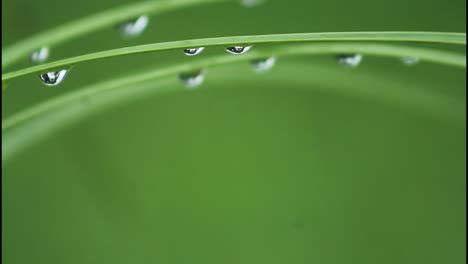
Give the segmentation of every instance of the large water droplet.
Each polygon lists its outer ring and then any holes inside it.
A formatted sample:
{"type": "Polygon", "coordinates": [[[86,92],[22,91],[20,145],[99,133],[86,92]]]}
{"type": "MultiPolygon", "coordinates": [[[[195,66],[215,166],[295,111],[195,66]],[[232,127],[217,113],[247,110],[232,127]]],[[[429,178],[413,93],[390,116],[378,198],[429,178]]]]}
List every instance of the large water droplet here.
{"type": "Polygon", "coordinates": [[[193,56],[197,55],[203,51],[204,49],[204,47],[201,47],[197,48],[192,48],[184,49],[184,51],[183,51],[185,55],[189,56],[193,56]]]}
{"type": "Polygon", "coordinates": [[[275,65],[276,59],[275,57],[270,57],[268,58],[258,59],[250,61],[250,63],[256,72],[265,72],[269,70],[275,65]]]}
{"type": "Polygon", "coordinates": [[[33,63],[41,63],[47,60],[49,56],[50,52],[49,48],[44,46],[37,50],[32,53],[30,58],[33,63]]]}
{"type": "Polygon", "coordinates": [[[342,55],[338,55],[337,58],[338,63],[347,67],[354,67],[358,66],[362,59],[362,55],[358,54],[340,54],[342,55]]]}
{"type": "Polygon", "coordinates": [[[249,7],[248,8],[257,6],[262,4],[266,2],[266,0],[241,0],[241,5],[245,7],[249,7]]]}
{"type": "Polygon", "coordinates": [[[402,63],[406,65],[413,65],[418,63],[419,62],[419,58],[411,57],[404,57],[402,58],[401,59],[402,63]]]}
{"type": "Polygon", "coordinates": [[[130,21],[128,21],[120,25],[120,30],[123,36],[128,37],[126,38],[131,38],[135,37],[139,35],[144,31],[147,26],[149,22],[149,17],[145,15],[143,15],[130,21]]]}
{"type": "Polygon", "coordinates": [[[179,78],[185,86],[185,87],[189,89],[193,89],[197,87],[203,83],[205,74],[207,72],[204,70],[197,70],[197,71],[186,73],[179,74],[179,78]]]}
{"type": "Polygon", "coordinates": [[[59,70],[61,71],[56,71],[44,73],[39,76],[43,83],[48,86],[55,86],[61,83],[65,77],[68,72],[68,70],[59,70]]]}
{"type": "Polygon", "coordinates": [[[233,47],[228,47],[227,46],[226,51],[232,54],[237,54],[235,55],[243,54],[250,50],[252,46],[231,46],[233,47]]]}

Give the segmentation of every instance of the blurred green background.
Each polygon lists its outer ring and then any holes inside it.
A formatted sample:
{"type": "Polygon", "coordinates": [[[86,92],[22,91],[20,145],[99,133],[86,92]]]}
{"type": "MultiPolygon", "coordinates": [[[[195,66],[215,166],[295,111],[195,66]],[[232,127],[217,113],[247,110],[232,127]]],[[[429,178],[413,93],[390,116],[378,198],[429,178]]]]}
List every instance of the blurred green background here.
{"type": "MultiPolygon", "coordinates": [[[[268,73],[258,75],[244,62],[208,69],[205,83],[195,91],[185,90],[175,76],[154,82],[155,90],[165,86],[175,91],[162,94],[155,93],[97,112],[41,140],[7,163],[2,162],[2,259],[6,264],[29,263],[270,263],[448,263],[465,263],[466,229],[466,162],[465,70],[422,62],[409,68],[396,59],[365,57],[360,67],[351,70],[339,67],[331,56],[278,58],[278,64],[268,73]]],[[[238,2],[188,8],[152,17],[148,28],[138,39],[124,40],[113,27],[52,48],[50,60],[54,60],[112,48],[156,42],[207,37],[280,33],[340,31],[403,30],[466,32],[466,0],[326,1],[269,1],[255,8],[244,8],[238,2]]],[[[2,119],[34,104],[96,82],[144,69],[160,67],[188,59],[179,52],[170,51],[92,62],[74,68],[63,84],[57,87],[44,87],[34,75],[14,81],[2,97],[2,119]]],[[[41,0],[2,0],[2,47],[59,24],[132,1],[128,0],[41,0]]],[[[462,52],[464,47],[433,46],[462,52]]],[[[10,69],[30,66],[27,59],[10,69]]],[[[221,49],[211,49],[200,55],[220,53],[221,49]]]]}

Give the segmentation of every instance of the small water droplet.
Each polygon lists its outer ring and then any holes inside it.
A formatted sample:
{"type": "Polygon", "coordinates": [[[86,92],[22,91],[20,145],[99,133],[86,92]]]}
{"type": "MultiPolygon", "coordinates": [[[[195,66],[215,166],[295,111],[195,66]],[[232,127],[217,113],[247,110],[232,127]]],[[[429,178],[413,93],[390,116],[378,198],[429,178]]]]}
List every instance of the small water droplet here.
{"type": "Polygon", "coordinates": [[[419,58],[411,57],[404,57],[402,58],[401,59],[402,63],[406,65],[413,65],[418,63],[419,62],[419,58]]]}
{"type": "Polygon", "coordinates": [[[50,86],[55,86],[61,83],[65,77],[68,72],[68,70],[64,70],[66,69],[63,70],[50,72],[44,73],[39,76],[41,80],[45,85],[50,86]]]}
{"type": "Polygon", "coordinates": [[[203,83],[205,74],[207,72],[204,70],[197,70],[197,71],[186,73],[179,74],[179,79],[182,81],[186,88],[191,89],[193,89],[197,87],[203,83]]]}
{"type": "Polygon", "coordinates": [[[33,63],[41,63],[47,60],[49,56],[50,52],[49,48],[44,46],[37,50],[32,53],[30,58],[33,63]]]}
{"type": "Polygon", "coordinates": [[[340,54],[342,55],[338,55],[337,58],[338,63],[347,67],[355,67],[359,65],[362,59],[362,55],[358,54],[340,54]]]}
{"type": "Polygon", "coordinates": [[[269,70],[275,65],[276,59],[275,57],[267,57],[269,58],[258,59],[250,61],[250,63],[256,72],[265,72],[269,70]]]}
{"type": "Polygon", "coordinates": [[[228,47],[227,46],[226,51],[232,54],[237,54],[235,55],[243,54],[250,50],[252,46],[231,46],[233,47],[228,47]]]}
{"type": "Polygon", "coordinates": [[[241,5],[248,8],[258,6],[266,2],[266,0],[241,0],[241,5]]]}
{"type": "Polygon", "coordinates": [[[204,49],[204,47],[200,47],[198,48],[192,48],[184,49],[184,51],[183,51],[185,55],[190,56],[194,56],[200,54],[204,49]]]}
{"type": "Polygon", "coordinates": [[[126,22],[120,25],[120,30],[123,36],[128,38],[132,38],[137,36],[141,34],[145,29],[147,26],[149,22],[149,17],[145,15],[142,15],[142,16],[126,22]]]}

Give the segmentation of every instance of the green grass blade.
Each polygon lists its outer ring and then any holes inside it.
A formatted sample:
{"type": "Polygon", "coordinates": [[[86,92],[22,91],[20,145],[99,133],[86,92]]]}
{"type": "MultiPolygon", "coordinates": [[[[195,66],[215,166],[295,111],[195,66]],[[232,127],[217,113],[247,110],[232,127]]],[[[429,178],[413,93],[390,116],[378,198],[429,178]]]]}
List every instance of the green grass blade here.
{"type": "Polygon", "coordinates": [[[2,50],[2,69],[28,56],[34,51],[44,45],[53,46],[105,28],[111,27],[119,23],[143,14],[155,14],[188,7],[192,6],[217,2],[225,2],[230,0],[173,0],[159,1],[152,0],[148,1],[135,3],[115,8],[91,15],[62,25],[53,29],[43,32],[37,34],[14,44],[2,50]]]}
{"type": "Polygon", "coordinates": [[[2,132],[14,127],[35,117],[43,114],[47,112],[75,102],[79,102],[82,98],[91,97],[104,92],[121,87],[128,87],[134,84],[169,76],[174,76],[182,72],[237,62],[246,61],[271,55],[282,56],[305,55],[330,54],[336,53],[337,51],[349,53],[360,53],[368,55],[373,55],[393,57],[417,57],[425,61],[431,61],[453,65],[462,66],[466,64],[465,56],[450,52],[419,48],[370,43],[336,43],[332,44],[306,44],[291,46],[285,46],[273,47],[263,50],[254,50],[241,56],[235,56],[228,54],[220,55],[196,61],[187,61],[186,63],[151,71],[99,83],[86,88],[75,91],[31,107],[8,118],[2,122],[2,132]]]}
{"type": "MultiPolygon", "coordinates": [[[[127,77],[98,84],[55,98],[50,101],[25,111],[28,120],[24,119],[13,128],[2,133],[3,140],[2,149],[2,161],[6,162],[35,142],[56,132],[94,113],[111,108],[118,104],[155,94],[159,94],[183,89],[173,74],[185,70],[195,69],[206,66],[216,60],[219,64],[240,61],[239,57],[218,56],[207,62],[199,62],[188,65],[184,64],[161,70],[154,70],[134,76],[127,77]]],[[[460,100],[428,90],[423,86],[414,85],[411,89],[406,89],[406,85],[396,80],[390,80],[384,75],[371,75],[361,72],[355,72],[350,79],[342,79],[343,71],[332,65],[316,65],[305,62],[300,63],[284,61],[276,67],[282,68],[262,80],[266,87],[272,87],[280,82],[290,83],[291,75],[287,73],[293,71],[299,76],[314,72],[313,85],[300,85],[305,88],[324,92],[380,102],[420,114],[427,115],[435,120],[454,121],[460,125],[464,119],[464,103],[460,100]]],[[[210,69],[210,83],[223,83],[227,80],[241,86],[248,85],[251,80],[249,75],[233,76],[232,71],[220,69],[210,69]]],[[[296,78],[294,84],[302,83],[304,79],[296,78]]]]}
{"type": "MultiPolygon", "coordinates": [[[[63,68],[89,61],[134,54],[150,52],[198,47],[251,44],[268,43],[318,42],[329,41],[348,41],[405,42],[420,42],[435,43],[466,44],[466,34],[462,33],[445,33],[423,32],[345,32],[341,33],[309,33],[289,34],[267,35],[228,37],[176,41],[135,46],[109,50],[88,54],[48,63],[31,67],[8,73],[2,75],[2,81],[5,81],[29,74],[46,72],[53,69],[63,68]]],[[[342,52],[337,49],[336,52],[342,52]]]]}

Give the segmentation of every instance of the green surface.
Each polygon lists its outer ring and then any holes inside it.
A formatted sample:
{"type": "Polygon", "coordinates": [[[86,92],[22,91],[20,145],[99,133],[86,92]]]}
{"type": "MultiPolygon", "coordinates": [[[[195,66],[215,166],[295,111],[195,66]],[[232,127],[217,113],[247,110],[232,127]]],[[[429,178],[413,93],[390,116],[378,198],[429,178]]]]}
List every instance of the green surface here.
{"type": "MultiPolygon", "coordinates": [[[[465,66],[465,46],[441,44],[349,43],[319,43],[282,46],[256,46],[243,56],[231,56],[220,49],[209,48],[196,57],[186,57],[178,50],[122,56],[75,65],[61,86],[51,87],[42,85],[35,74],[18,77],[2,93],[2,260],[6,263],[178,263],[331,263],[409,263],[466,263],[466,162],[466,75],[464,67],[452,67],[446,64],[465,66]],[[206,82],[196,90],[187,91],[177,79],[177,72],[207,67],[206,82]],[[246,61],[269,53],[284,53],[270,72],[260,74],[254,73],[246,61]],[[367,52],[360,66],[353,69],[341,68],[333,58],[337,50],[367,52]],[[422,60],[417,65],[404,66],[397,57],[417,54],[422,60]]],[[[51,50],[51,62],[90,53],[131,46],[190,39],[306,32],[405,31],[466,32],[466,1],[398,0],[390,2],[360,1],[269,1],[255,8],[244,8],[235,2],[198,5],[152,16],[149,27],[139,38],[123,40],[113,26],[59,44],[51,50]]],[[[127,0],[90,1],[15,0],[2,2],[2,50],[18,41],[77,19],[134,2],[127,0]]],[[[23,69],[31,66],[26,57],[1,73],[23,69]]]]}

